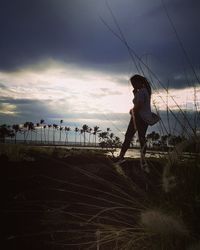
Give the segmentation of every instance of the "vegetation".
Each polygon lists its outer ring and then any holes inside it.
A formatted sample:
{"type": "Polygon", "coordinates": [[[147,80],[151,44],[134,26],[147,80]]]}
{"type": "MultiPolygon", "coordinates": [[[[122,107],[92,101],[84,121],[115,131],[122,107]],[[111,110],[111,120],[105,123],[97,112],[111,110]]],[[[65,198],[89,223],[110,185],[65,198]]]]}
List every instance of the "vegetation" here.
{"type": "Polygon", "coordinates": [[[15,135],[14,132],[9,125],[3,124],[1,125],[0,126],[0,142],[1,140],[4,144],[6,137],[11,137],[11,138],[15,136],[16,132],[15,131],[15,135]]]}
{"type": "MultiPolygon", "coordinates": [[[[8,248],[13,244],[20,248],[31,246],[36,249],[101,249],[132,250],[143,249],[166,250],[177,249],[185,250],[196,249],[199,244],[200,206],[200,187],[199,180],[200,176],[199,139],[194,138],[189,141],[180,143],[166,158],[155,159],[153,158],[147,159],[151,170],[150,174],[146,174],[141,170],[137,159],[128,159],[121,167],[113,165],[112,161],[98,150],[60,149],[53,147],[29,147],[22,145],[1,144],[1,161],[3,168],[1,183],[4,187],[3,210],[1,205],[2,226],[4,230],[4,242],[8,248]],[[183,153],[186,147],[196,149],[197,154],[192,153],[188,155],[183,153]],[[17,230],[14,225],[20,222],[17,230]],[[24,220],[28,221],[27,225],[24,220]]],[[[105,131],[110,135],[111,131],[105,131]]]]}
{"type": "Polygon", "coordinates": [[[99,135],[100,143],[99,143],[102,148],[105,148],[111,152],[113,157],[114,157],[114,154],[113,154],[115,150],[121,146],[121,142],[119,137],[115,136],[111,131],[110,133],[110,128],[107,128],[107,131],[106,131],[99,133],[99,135]]]}
{"type": "MultiPolygon", "coordinates": [[[[7,124],[0,125],[0,134],[1,142],[9,141],[9,137],[13,142],[13,138],[15,144],[19,141],[23,143],[47,145],[59,145],[87,146],[91,146],[95,147],[99,145],[101,147],[105,149],[109,149],[111,153],[121,146],[121,142],[120,138],[113,133],[108,127],[106,131],[102,131],[98,126],[91,128],[85,124],[80,128],[76,127],[73,129],[68,126],[63,125],[64,120],[60,120],[60,125],[54,124],[46,124],[42,118],[39,123],[34,124],[33,122],[26,122],[23,124],[5,125],[7,124]],[[74,141],[73,138],[72,133],[74,133],[74,141]],[[69,142],[69,134],[71,139],[69,142]],[[79,135],[79,141],[77,140],[79,135]]],[[[157,132],[153,131],[147,135],[148,147],[152,149],[164,150],[168,151],[169,148],[173,147],[186,139],[185,136],[175,135],[171,134],[161,135],[157,132]]]]}
{"type": "MultiPolygon", "coordinates": [[[[42,118],[39,123],[34,124],[33,122],[26,122],[23,124],[6,125],[6,124],[1,125],[0,132],[1,132],[0,137],[2,142],[5,142],[5,139],[14,138],[15,145],[18,140],[22,140],[23,135],[23,143],[39,144],[39,140],[42,145],[47,144],[56,144],[69,145],[69,133],[72,129],[68,126],[63,125],[64,120],[60,120],[60,125],[54,124],[45,124],[45,122],[42,118]],[[35,140],[33,140],[33,135],[35,135],[35,140]]],[[[94,128],[90,128],[88,125],[84,124],[81,129],[77,127],[73,130],[75,134],[74,142],[71,141],[71,143],[82,145],[82,135],[83,137],[83,145],[86,146],[91,146],[89,145],[97,146],[97,136],[101,130],[96,125],[94,128]],[[80,138],[79,142],[77,142],[77,134],[79,134],[80,138]],[[93,141],[91,141],[91,136],[93,136],[93,141]]]]}

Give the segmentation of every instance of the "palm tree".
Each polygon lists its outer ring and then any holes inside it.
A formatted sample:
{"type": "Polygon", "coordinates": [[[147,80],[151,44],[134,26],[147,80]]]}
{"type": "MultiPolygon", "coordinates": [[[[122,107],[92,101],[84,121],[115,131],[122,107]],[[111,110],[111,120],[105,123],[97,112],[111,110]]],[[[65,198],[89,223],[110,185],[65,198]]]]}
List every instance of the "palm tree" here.
{"type": "Polygon", "coordinates": [[[89,144],[90,146],[90,141],[92,132],[92,128],[90,128],[88,129],[89,137],[89,144]]]}
{"type": "Polygon", "coordinates": [[[86,132],[88,132],[88,127],[89,129],[88,125],[84,124],[82,127],[82,128],[84,135],[84,147],[86,144],[86,132]]]}
{"type": "Polygon", "coordinates": [[[43,126],[44,134],[44,141],[46,144],[46,131],[45,133],[47,125],[45,125],[43,126]]]}
{"type": "Polygon", "coordinates": [[[76,127],[74,131],[75,131],[75,146],[76,144],[77,132],[80,130],[76,127]]]}
{"type": "Polygon", "coordinates": [[[53,126],[50,124],[48,124],[48,136],[47,134],[48,138],[48,145],[49,143],[49,136],[50,128],[53,126]]]}
{"type": "Polygon", "coordinates": [[[152,139],[150,140],[155,141],[159,139],[160,137],[160,135],[154,131],[153,132],[147,135],[147,139],[152,139]]]}
{"type": "Polygon", "coordinates": [[[28,129],[31,133],[31,143],[32,141],[32,133],[35,129],[34,123],[30,122],[29,121],[28,128],[28,129]]]}
{"type": "Polygon", "coordinates": [[[53,124],[53,142],[55,145],[55,133],[58,128],[58,125],[57,124],[53,124]]]}
{"type": "Polygon", "coordinates": [[[68,142],[68,132],[71,130],[70,127],[65,127],[65,133],[66,135],[65,140],[65,144],[69,143],[68,142]]]}
{"type": "Polygon", "coordinates": [[[60,129],[59,127],[60,133],[59,142],[61,142],[61,134],[63,127],[62,129],[61,125],[63,122],[63,120],[60,120],[60,129]]]}
{"type": "Polygon", "coordinates": [[[14,135],[13,129],[12,131],[10,127],[11,126],[4,124],[2,125],[0,125],[0,142],[1,140],[4,144],[5,142],[5,138],[8,137],[13,137],[14,135]]]}
{"type": "Polygon", "coordinates": [[[29,124],[29,122],[25,122],[23,125],[23,129],[24,139],[24,143],[25,143],[29,132],[28,128],[29,124]],[[27,134],[27,135],[26,136],[26,134],[27,134]]]}
{"type": "Polygon", "coordinates": [[[36,129],[35,133],[36,131],[35,137],[35,141],[37,144],[37,137],[38,133],[36,132],[38,132],[37,127],[39,128],[40,127],[40,123],[36,123],[36,129]]]}
{"type": "Polygon", "coordinates": [[[115,142],[120,145],[121,143],[121,141],[119,137],[117,136],[115,136],[115,142]]]}
{"type": "MultiPolygon", "coordinates": [[[[41,125],[45,122],[44,121],[42,118],[40,121],[40,125],[41,125]]],[[[42,125],[41,128],[41,144],[42,142],[42,133],[43,129],[42,131],[42,125]]]]}
{"type": "Polygon", "coordinates": [[[15,143],[16,145],[17,133],[21,131],[20,126],[19,124],[16,124],[12,125],[12,127],[13,131],[14,129],[15,139],[15,143]]]}
{"type": "Polygon", "coordinates": [[[78,130],[80,131],[80,144],[81,146],[82,142],[81,138],[83,133],[83,129],[78,130]]]}
{"type": "Polygon", "coordinates": [[[23,130],[24,136],[24,142],[26,142],[29,135],[30,130],[31,132],[31,142],[32,140],[32,132],[35,128],[34,124],[31,122],[26,122],[23,124],[24,132],[23,130]]]}
{"type": "Polygon", "coordinates": [[[63,130],[63,127],[60,126],[58,129],[59,129],[59,144],[61,144],[61,134],[63,130]]]}
{"type": "Polygon", "coordinates": [[[99,134],[99,139],[100,143],[99,143],[102,148],[109,146],[108,145],[108,131],[104,131],[100,133],[99,134]]]}
{"type": "Polygon", "coordinates": [[[95,143],[95,148],[96,146],[96,139],[97,133],[101,131],[101,129],[100,131],[98,126],[96,126],[93,128],[93,132],[95,143]]]}
{"type": "Polygon", "coordinates": [[[172,136],[169,134],[167,135],[162,135],[161,138],[161,142],[163,146],[165,146],[169,143],[168,142],[169,135],[172,136]]]}
{"type": "Polygon", "coordinates": [[[108,132],[106,131],[99,133],[99,137],[101,140],[109,138],[108,137],[108,132]]]}
{"type": "Polygon", "coordinates": [[[109,134],[109,133],[111,130],[112,129],[108,128],[106,130],[108,134],[109,134]]]}
{"type": "Polygon", "coordinates": [[[100,133],[99,134],[99,139],[100,143],[99,143],[102,148],[106,148],[109,149],[113,156],[114,156],[114,151],[117,150],[115,149],[121,145],[121,143],[120,138],[114,135],[114,133],[109,133],[110,130],[105,130],[107,131],[104,131],[100,133]]]}
{"type": "Polygon", "coordinates": [[[159,133],[157,133],[154,131],[149,134],[147,134],[147,140],[151,139],[150,140],[154,145],[154,142],[158,140],[160,137],[159,133]]]}

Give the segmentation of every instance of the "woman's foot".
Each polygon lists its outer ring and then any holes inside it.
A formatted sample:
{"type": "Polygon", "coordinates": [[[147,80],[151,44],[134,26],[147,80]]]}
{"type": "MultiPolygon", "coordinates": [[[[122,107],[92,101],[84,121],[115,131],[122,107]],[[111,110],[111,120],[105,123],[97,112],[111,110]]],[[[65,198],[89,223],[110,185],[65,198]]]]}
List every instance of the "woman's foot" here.
{"type": "Polygon", "coordinates": [[[125,162],[127,160],[123,157],[118,156],[118,158],[117,156],[114,160],[114,163],[119,164],[119,165],[125,162]]]}
{"type": "Polygon", "coordinates": [[[150,170],[148,165],[146,161],[142,161],[141,159],[140,164],[141,168],[144,172],[149,173],[150,173],[150,170]]]}

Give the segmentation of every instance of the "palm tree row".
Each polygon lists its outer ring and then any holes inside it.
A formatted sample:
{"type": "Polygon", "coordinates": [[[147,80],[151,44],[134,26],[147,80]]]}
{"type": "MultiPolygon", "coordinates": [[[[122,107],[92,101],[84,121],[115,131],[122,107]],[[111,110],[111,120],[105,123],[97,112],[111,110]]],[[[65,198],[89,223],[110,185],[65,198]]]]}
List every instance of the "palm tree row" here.
{"type": "Polygon", "coordinates": [[[187,138],[183,137],[185,136],[176,135],[168,134],[160,136],[160,134],[154,131],[148,134],[147,135],[147,141],[151,144],[153,145],[151,146],[157,145],[157,146],[161,145],[159,146],[164,146],[168,147],[170,146],[174,146],[187,138]]]}
{"type": "Polygon", "coordinates": [[[74,131],[74,140],[73,144],[82,145],[82,141],[84,146],[89,145],[97,146],[97,136],[101,130],[100,130],[98,126],[95,126],[92,128],[85,124],[81,128],[76,127],[73,129],[68,126],[63,126],[63,120],[60,120],[59,125],[55,124],[46,124],[42,118],[39,123],[28,122],[28,121],[23,124],[16,124],[10,125],[2,124],[0,130],[0,138],[5,138],[9,137],[14,138],[15,144],[19,138],[25,143],[27,142],[31,143],[52,144],[60,144],[69,145],[69,133],[74,131]],[[79,143],[77,138],[79,135],[79,143]]]}
{"type": "MultiPolygon", "coordinates": [[[[74,145],[78,145],[89,146],[89,145],[96,146],[100,143],[100,147],[107,141],[106,143],[117,140],[119,143],[119,138],[114,135],[108,127],[105,131],[100,130],[99,126],[90,127],[86,124],[79,128],[78,127],[72,128],[68,126],[63,126],[63,120],[60,120],[59,125],[55,124],[46,124],[42,118],[39,122],[34,124],[33,122],[26,122],[23,124],[5,125],[7,124],[0,125],[0,141],[5,143],[5,138],[12,138],[15,144],[19,139],[25,143],[47,144],[56,144],[69,145],[70,143],[74,145]],[[72,139],[72,133],[74,133],[74,139],[72,139]],[[69,134],[70,135],[70,142],[69,139],[69,134]]],[[[154,146],[155,145],[160,146],[164,146],[175,145],[185,139],[182,137],[169,134],[161,136],[156,132],[154,131],[146,135],[150,146],[154,146]]]]}

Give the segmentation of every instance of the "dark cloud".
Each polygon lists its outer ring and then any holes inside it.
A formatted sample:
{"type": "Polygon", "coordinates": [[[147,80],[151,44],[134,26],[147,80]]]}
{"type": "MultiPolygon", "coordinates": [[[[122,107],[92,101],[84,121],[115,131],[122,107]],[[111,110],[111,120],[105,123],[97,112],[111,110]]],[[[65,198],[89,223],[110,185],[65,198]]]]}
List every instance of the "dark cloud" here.
{"type": "Polygon", "coordinates": [[[161,123],[157,123],[155,126],[149,127],[149,131],[151,131],[155,130],[160,132],[160,134],[168,134],[166,133],[178,135],[183,135],[186,137],[193,135],[194,135],[194,129],[195,127],[197,131],[200,131],[200,114],[191,110],[186,112],[181,112],[183,111],[178,109],[172,111],[168,113],[164,111],[159,112],[162,122],[161,123]]]}
{"type": "Polygon", "coordinates": [[[7,1],[1,4],[1,12],[0,21],[2,37],[1,42],[1,62],[0,67],[5,70],[23,66],[28,63],[30,64],[49,57],[64,61],[79,62],[79,60],[85,61],[90,61],[94,63],[100,63],[109,62],[109,58],[114,59],[118,56],[114,51],[110,51],[111,54],[108,58],[109,47],[104,47],[103,45],[105,41],[102,33],[103,28],[99,20],[98,13],[93,13],[88,11],[88,7],[95,6],[91,1],[69,1],[61,0],[57,1],[51,0],[43,0],[25,1],[22,0],[18,1],[7,1]]]}
{"type": "Polygon", "coordinates": [[[48,104],[48,101],[39,101],[32,99],[22,99],[4,98],[0,98],[0,124],[6,123],[11,125],[17,123],[22,124],[26,122],[26,121],[30,121],[34,123],[40,122],[41,119],[44,119],[46,124],[52,124],[54,123],[59,124],[59,122],[62,118],[64,121],[63,126],[70,126],[72,129],[77,126],[79,128],[86,124],[91,127],[98,126],[103,130],[108,127],[112,127],[112,131],[116,133],[123,132],[128,123],[129,115],[125,114],[97,113],[80,113],[82,112],[77,113],[67,112],[67,114],[62,114],[62,111],[55,112],[48,104]],[[14,110],[13,108],[14,113],[4,112],[9,110],[7,106],[14,105],[14,110]]]}
{"type": "Polygon", "coordinates": [[[14,99],[7,97],[1,97],[0,100],[1,103],[7,103],[11,104],[22,105],[26,104],[31,106],[32,105],[36,103],[37,101],[38,100],[30,99],[14,99]]]}
{"type": "MultiPolygon", "coordinates": [[[[57,0],[22,0],[14,1],[8,0],[0,2],[0,27],[1,31],[0,52],[1,59],[0,64],[0,70],[11,70],[33,64],[45,59],[52,58],[59,61],[74,63],[82,67],[94,68],[103,71],[119,73],[129,74],[138,70],[134,66],[130,69],[131,58],[124,44],[113,35],[100,20],[100,16],[111,26],[113,30],[119,34],[106,5],[104,1],[92,0],[57,0]]],[[[186,85],[186,81],[177,81],[176,74],[182,74],[184,69],[191,70],[190,66],[183,53],[177,41],[176,37],[163,9],[161,2],[156,4],[145,0],[129,1],[131,0],[121,1],[109,1],[111,7],[129,44],[133,47],[134,51],[155,73],[164,83],[169,82],[172,87],[180,88],[186,85]],[[144,54],[152,55],[147,63],[144,54]]],[[[200,5],[198,1],[177,0],[175,1],[165,1],[167,9],[171,17],[190,60],[196,71],[199,67],[199,45],[200,39],[199,16],[200,5]]],[[[142,65],[141,65],[147,76],[149,71],[142,65]]]]}
{"type": "Polygon", "coordinates": [[[30,121],[37,122],[41,119],[43,119],[47,117],[58,117],[59,115],[55,112],[48,106],[48,102],[44,101],[29,99],[22,99],[4,98],[0,98],[0,115],[1,113],[0,119],[0,123],[2,123],[6,121],[15,122],[21,122],[30,121]],[[9,111],[9,108],[5,108],[8,106],[13,105],[13,110],[12,108],[13,113],[5,112],[3,111],[9,111]]]}

